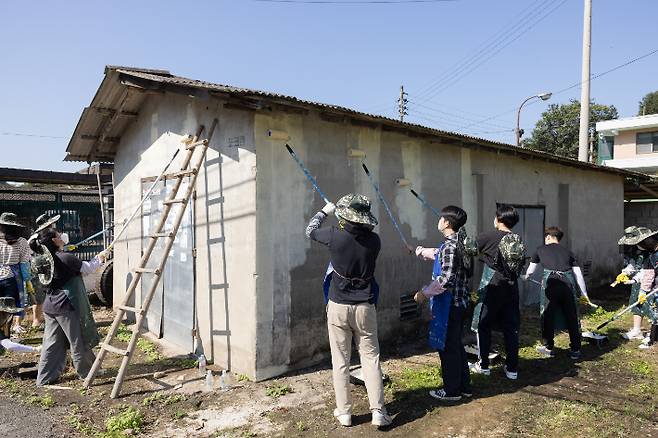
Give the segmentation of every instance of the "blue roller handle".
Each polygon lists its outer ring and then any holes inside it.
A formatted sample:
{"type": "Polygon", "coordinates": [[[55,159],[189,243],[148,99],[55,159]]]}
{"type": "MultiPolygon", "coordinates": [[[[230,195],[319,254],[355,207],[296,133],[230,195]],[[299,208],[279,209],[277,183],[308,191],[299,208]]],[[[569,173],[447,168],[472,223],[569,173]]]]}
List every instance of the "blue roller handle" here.
{"type": "Polygon", "coordinates": [[[440,217],[440,214],[438,210],[437,210],[433,207],[422,197],[416,192],[412,189],[410,189],[411,192],[423,205],[425,207],[432,211],[437,217],[440,217]]]}
{"type": "Polygon", "coordinates": [[[317,182],[304,165],[290,146],[287,143],[285,146],[290,154],[297,163],[303,172],[314,188],[318,193],[324,201],[326,203],[330,203],[330,202],[326,195],[322,192],[317,183],[317,182]]]}
{"type": "Polygon", "coordinates": [[[413,248],[409,245],[391,211],[379,188],[375,182],[365,163],[362,163],[362,166],[377,194],[394,226],[406,248],[408,251],[413,252],[413,248]]]}

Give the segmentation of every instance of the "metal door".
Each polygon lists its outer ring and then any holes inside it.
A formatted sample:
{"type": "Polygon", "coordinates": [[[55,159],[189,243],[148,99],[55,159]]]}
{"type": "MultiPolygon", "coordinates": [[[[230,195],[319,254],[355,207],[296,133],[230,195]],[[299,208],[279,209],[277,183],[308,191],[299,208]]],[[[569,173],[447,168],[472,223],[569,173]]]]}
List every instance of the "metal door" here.
{"type": "MultiPolygon", "coordinates": [[[[528,257],[530,257],[535,253],[536,249],[544,243],[543,235],[545,224],[545,208],[542,206],[535,206],[529,207],[523,206],[515,207],[519,214],[519,222],[513,229],[514,232],[520,235],[526,247],[528,257]]],[[[520,295],[520,303],[524,305],[531,305],[539,302],[539,286],[530,282],[519,281],[520,295]]],[[[541,280],[541,274],[535,274],[536,279],[541,280]]]]}

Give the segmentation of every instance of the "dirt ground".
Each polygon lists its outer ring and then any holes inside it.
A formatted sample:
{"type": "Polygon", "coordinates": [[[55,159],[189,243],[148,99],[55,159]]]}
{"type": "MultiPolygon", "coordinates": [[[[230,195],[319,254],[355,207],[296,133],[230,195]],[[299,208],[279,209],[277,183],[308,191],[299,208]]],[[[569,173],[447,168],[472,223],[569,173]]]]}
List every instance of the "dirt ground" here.
{"type": "MultiPolygon", "coordinates": [[[[530,310],[523,315],[519,375],[518,381],[507,381],[499,365],[493,367],[491,377],[473,376],[474,397],[466,401],[448,404],[438,402],[428,396],[428,391],[442,385],[438,355],[427,349],[425,339],[384,348],[382,368],[392,378],[385,388],[389,412],[394,416],[394,425],[385,431],[371,427],[365,388],[353,385],[355,407],[354,427],[340,428],[332,417],[333,393],[328,364],[264,382],[250,382],[242,376],[230,376],[230,389],[219,390],[219,377],[215,377],[215,389],[206,390],[204,377],[199,375],[193,357],[163,357],[151,342],[141,342],[120,398],[115,400],[108,398],[119,361],[113,357],[103,365],[109,372],[86,391],[70,369],[57,387],[39,388],[34,387],[34,363],[39,359],[31,355],[7,354],[0,358],[0,433],[7,437],[88,437],[111,438],[125,436],[163,437],[406,437],[651,437],[658,437],[658,349],[640,350],[638,341],[625,342],[620,335],[630,326],[630,315],[611,324],[601,332],[609,334],[609,342],[601,347],[584,345],[582,361],[575,362],[568,358],[568,339],[564,333],[557,338],[558,356],[552,359],[540,358],[533,349],[539,336],[538,313],[530,310]]],[[[593,297],[604,309],[584,315],[583,328],[593,328],[623,306],[627,291],[606,289],[594,292],[593,297]]],[[[105,309],[96,309],[96,317],[103,330],[107,330],[113,314],[105,309]]],[[[39,343],[39,333],[28,333],[25,342],[39,343]]]]}

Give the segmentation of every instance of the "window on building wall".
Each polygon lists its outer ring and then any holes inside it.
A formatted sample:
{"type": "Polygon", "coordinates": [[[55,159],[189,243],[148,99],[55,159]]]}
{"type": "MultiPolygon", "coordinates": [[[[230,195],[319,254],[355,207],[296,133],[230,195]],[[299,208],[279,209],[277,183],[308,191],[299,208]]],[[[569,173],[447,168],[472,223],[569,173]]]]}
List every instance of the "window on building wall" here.
{"type": "Polygon", "coordinates": [[[636,134],[636,150],[637,154],[644,154],[649,153],[658,152],[658,132],[645,132],[636,134]]]}

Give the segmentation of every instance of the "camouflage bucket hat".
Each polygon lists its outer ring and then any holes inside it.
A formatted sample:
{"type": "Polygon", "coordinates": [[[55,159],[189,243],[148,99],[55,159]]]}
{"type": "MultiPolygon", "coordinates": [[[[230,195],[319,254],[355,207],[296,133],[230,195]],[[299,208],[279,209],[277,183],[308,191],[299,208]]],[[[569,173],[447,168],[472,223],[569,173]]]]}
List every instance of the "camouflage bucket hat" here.
{"type": "Polygon", "coordinates": [[[645,227],[630,227],[625,230],[625,236],[619,241],[624,240],[624,245],[637,245],[642,241],[654,235],[658,234],[658,231],[652,231],[645,227]],[[632,228],[634,228],[627,235],[626,231],[632,228]]]}
{"type": "Polygon", "coordinates": [[[18,218],[16,214],[9,212],[5,212],[0,215],[0,224],[4,225],[21,227],[24,228],[24,227],[25,226],[18,222],[18,218]]]}
{"type": "Polygon", "coordinates": [[[629,245],[628,240],[634,237],[637,233],[638,226],[631,226],[624,229],[624,233],[622,237],[618,240],[618,245],[629,245]]]}
{"type": "Polygon", "coordinates": [[[359,194],[349,194],[340,198],[336,205],[335,215],[339,218],[349,222],[373,226],[377,226],[378,222],[371,212],[371,205],[370,200],[366,196],[359,194]]]}

